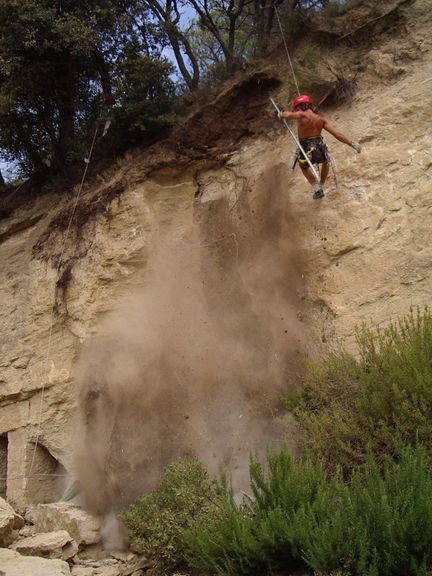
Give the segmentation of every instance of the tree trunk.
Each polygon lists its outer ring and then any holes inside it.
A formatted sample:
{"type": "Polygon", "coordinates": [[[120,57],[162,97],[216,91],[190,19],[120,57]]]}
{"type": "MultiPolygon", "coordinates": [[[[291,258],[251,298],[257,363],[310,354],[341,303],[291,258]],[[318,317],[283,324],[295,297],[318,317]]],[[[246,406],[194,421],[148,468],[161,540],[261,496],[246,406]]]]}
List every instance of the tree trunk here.
{"type": "Polygon", "coordinates": [[[16,133],[21,146],[32,167],[34,172],[43,172],[44,166],[41,155],[38,148],[33,143],[31,137],[31,131],[23,125],[23,120],[15,113],[11,114],[16,133]]]}
{"type": "Polygon", "coordinates": [[[93,52],[93,60],[100,77],[101,84],[106,106],[109,107],[114,104],[114,99],[112,93],[112,88],[111,77],[110,73],[109,68],[101,51],[96,47],[93,52]]]}
{"type": "Polygon", "coordinates": [[[200,75],[198,63],[191,46],[186,36],[179,28],[178,23],[180,18],[177,7],[177,3],[167,0],[163,6],[158,0],[146,0],[146,4],[151,11],[159,21],[165,30],[174,53],[174,55],[180,71],[189,89],[192,91],[198,87],[200,75]],[[192,75],[188,70],[181,47],[183,45],[186,54],[192,66],[192,75]]]}
{"type": "Polygon", "coordinates": [[[165,21],[165,28],[180,71],[189,89],[193,91],[197,89],[199,81],[199,69],[197,61],[190,45],[186,37],[178,31],[177,27],[171,21],[165,21]],[[184,60],[180,45],[182,42],[186,53],[192,65],[193,72],[191,76],[184,60]]]}
{"type": "Polygon", "coordinates": [[[256,0],[254,8],[255,8],[255,18],[257,33],[257,52],[259,56],[265,56],[270,48],[270,44],[271,36],[275,19],[275,9],[282,4],[283,0],[256,0]]]}
{"type": "Polygon", "coordinates": [[[75,76],[73,63],[69,61],[59,93],[58,104],[59,122],[58,126],[59,134],[57,148],[54,159],[54,163],[57,168],[61,167],[68,161],[68,156],[73,148],[75,128],[74,126],[75,108],[74,104],[75,96],[75,76]]]}

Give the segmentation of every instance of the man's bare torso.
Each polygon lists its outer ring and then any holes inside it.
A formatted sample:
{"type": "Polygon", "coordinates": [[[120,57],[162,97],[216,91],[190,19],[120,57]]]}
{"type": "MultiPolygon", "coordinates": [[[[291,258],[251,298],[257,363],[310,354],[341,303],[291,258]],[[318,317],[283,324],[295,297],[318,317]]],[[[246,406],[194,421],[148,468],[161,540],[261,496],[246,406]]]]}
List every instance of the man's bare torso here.
{"type": "Polygon", "coordinates": [[[304,139],[322,135],[321,134],[322,130],[324,126],[325,120],[311,110],[303,111],[299,113],[298,122],[298,135],[299,139],[304,139]]]}

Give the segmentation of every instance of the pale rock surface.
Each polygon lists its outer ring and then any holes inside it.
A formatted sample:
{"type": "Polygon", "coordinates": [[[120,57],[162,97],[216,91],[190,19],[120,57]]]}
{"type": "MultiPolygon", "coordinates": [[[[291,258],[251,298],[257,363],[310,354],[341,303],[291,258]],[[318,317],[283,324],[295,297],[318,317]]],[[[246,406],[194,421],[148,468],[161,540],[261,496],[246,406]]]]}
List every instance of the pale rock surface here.
{"type": "Polygon", "coordinates": [[[25,524],[19,531],[19,537],[22,538],[28,538],[35,535],[35,528],[33,525],[25,524]]]}
{"type": "Polygon", "coordinates": [[[95,572],[94,568],[77,565],[72,567],[71,572],[72,576],[94,576],[95,572]]]}
{"type": "Polygon", "coordinates": [[[78,507],[66,502],[59,502],[51,504],[41,504],[37,506],[35,524],[37,533],[46,532],[50,532],[56,530],[65,530],[80,547],[87,545],[97,544],[100,540],[100,528],[101,524],[100,519],[95,517],[78,507]]]}
{"type": "Polygon", "coordinates": [[[18,535],[17,531],[24,525],[24,521],[4,499],[0,497],[0,546],[9,544],[11,540],[18,535]]]}
{"type": "Polygon", "coordinates": [[[30,556],[39,556],[52,559],[61,559],[66,561],[72,558],[78,551],[78,546],[69,533],[64,530],[60,530],[53,532],[41,533],[25,538],[14,543],[11,548],[23,555],[30,556]]]}
{"type": "Polygon", "coordinates": [[[121,568],[118,566],[106,566],[96,572],[98,576],[122,576],[123,572],[121,568]]]}
{"type": "MultiPolygon", "coordinates": [[[[0,351],[0,435],[8,434],[8,475],[20,477],[8,482],[7,497],[21,508],[62,492],[57,479],[40,481],[30,477],[34,440],[38,435],[40,448],[34,468],[40,473],[55,473],[57,464],[68,471],[73,470],[74,418],[76,399],[72,373],[83,342],[101,331],[101,319],[117,306],[120,299],[145,281],[145,266],[161,235],[169,229],[178,235],[202,208],[212,206],[212,222],[218,222],[222,203],[227,203],[225,222],[213,239],[241,237],[247,226],[259,226],[260,210],[269,217],[279,198],[293,231],[289,248],[301,259],[303,283],[300,296],[307,310],[298,313],[308,330],[327,340],[335,333],[346,337],[352,345],[354,327],[362,322],[383,324],[409,311],[409,306],[430,304],[432,293],[432,228],[429,221],[432,208],[432,48],[430,0],[418,0],[405,7],[404,35],[395,39],[386,36],[365,54],[353,101],[325,114],[334,126],[363,145],[361,156],[328,135],[326,139],[337,169],[338,187],[330,176],[324,200],[313,201],[309,187],[298,169],[291,173],[294,146],[285,128],[275,120],[273,130],[255,141],[246,140],[224,167],[172,177],[169,173],[149,180],[134,160],[125,162],[93,192],[99,205],[83,197],[80,223],[74,225],[67,239],[64,228],[50,224],[60,217],[67,221],[74,201],[74,192],[59,190],[31,200],[0,222],[0,351]],[[66,264],[57,276],[56,261],[63,252],[66,264]],[[110,196],[111,191],[123,184],[121,193],[110,196]],[[195,200],[198,185],[201,197],[195,200]]],[[[94,526],[84,538],[80,535],[79,522],[53,507],[37,528],[42,531],[65,528],[77,542],[97,541],[98,528],[94,526]]],[[[287,106],[288,93],[281,90],[279,100],[287,106]]],[[[274,114],[269,103],[268,114],[274,114]]]]}
{"type": "Polygon", "coordinates": [[[31,506],[26,509],[24,516],[26,524],[34,525],[36,521],[37,515],[37,509],[35,506],[31,506]]]}
{"type": "Polygon", "coordinates": [[[8,549],[0,549],[0,574],[7,576],[69,576],[71,572],[67,563],[61,560],[53,560],[21,555],[16,551],[8,549]]]}
{"type": "Polygon", "coordinates": [[[102,541],[95,544],[87,545],[81,550],[77,556],[73,558],[73,562],[77,564],[85,563],[87,561],[94,561],[101,562],[108,557],[108,551],[104,547],[102,541]]]}
{"type": "MultiPolygon", "coordinates": [[[[201,203],[211,203],[217,190],[230,204],[234,218],[239,186],[245,179],[250,190],[247,201],[251,208],[258,205],[262,189],[267,190],[269,206],[282,198],[290,218],[293,244],[302,262],[304,285],[302,298],[308,303],[309,311],[303,314],[304,321],[320,340],[327,341],[335,334],[346,339],[348,347],[355,348],[354,327],[363,324],[384,325],[409,312],[411,306],[429,306],[432,295],[432,227],[429,220],[432,207],[432,101],[430,94],[432,83],[432,41],[429,33],[431,13],[425,0],[415,3],[419,14],[407,13],[407,29],[413,35],[370,50],[369,56],[373,66],[373,75],[368,67],[358,79],[357,89],[351,103],[324,114],[330,123],[353,140],[359,140],[363,147],[361,155],[324,132],[337,173],[338,187],[331,171],[326,185],[326,197],[319,201],[312,200],[310,188],[299,169],[291,170],[294,145],[287,130],[278,124],[269,139],[261,139],[245,145],[231,157],[226,170],[201,175],[202,188],[201,203]],[[396,45],[402,54],[406,50],[409,54],[404,61],[405,70],[394,68],[396,45]],[[417,51],[410,47],[414,43],[422,48],[417,51]],[[418,21],[424,19],[424,28],[418,21]]],[[[242,229],[244,218],[237,228],[242,229]]]]}
{"type": "Polygon", "coordinates": [[[77,557],[73,559],[73,562],[79,565],[82,565],[87,567],[96,568],[101,568],[102,564],[103,563],[99,560],[91,559],[82,559],[77,556],[77,557]]]}

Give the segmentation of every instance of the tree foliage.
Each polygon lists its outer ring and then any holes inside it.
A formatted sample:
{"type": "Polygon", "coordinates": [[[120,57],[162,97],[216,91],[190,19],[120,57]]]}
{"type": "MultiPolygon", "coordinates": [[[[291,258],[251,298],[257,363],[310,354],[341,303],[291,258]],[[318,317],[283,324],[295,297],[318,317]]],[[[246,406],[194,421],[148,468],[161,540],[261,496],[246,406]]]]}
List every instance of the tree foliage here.
{"type": "Polygon", "coordinates": [[[189,91],[197,90],[201,80],[219,81],[257,55],[264,54],[273,43],[281,41],[280,33],[275,26],[275,10],[278,5],[286,33],[294,29],[290,17],[301,18],[326,5],[330,0],[14,0],[0,0],[0,155],[5,160],[19,163],[22,175],[45,171],[49,168],[57,170],[83,156],[83,150],[88,147],[98,119],[105,119],[110,113],[113,119],[111,145],[104,148],[118,150],[134,143],[150,143],[175,121],[172,110],[178,87],[184,84],[189,91]],[[174,75],[174,62],[178,68],[178,74],[174,75]],[[111,110],[115,104],[122,107],[111,110]]]}
{"type": "Polygon", "coordinates": [[[56,169],[73,159],[80,142],[103,109],[117,102],[129,106],[129,113],[134,112],[134,130],[140,122],[136,106],[138,100],[147,113],[150,99],[155,109],[154,119],[160,113],[158,106],[166,107],[166,99],[172,97],[173,87],[169,78],[171,66],[159,53],[160,41],[153,36],[151,27],[137,24],[137,7],[135,1],[103,0],[76,1],[58,0],[0,0],[0,21],[2,25],[0,40],[0,146],[6,159],[19,161],[24,173],[44,170],[49,166],[56,169]]]}

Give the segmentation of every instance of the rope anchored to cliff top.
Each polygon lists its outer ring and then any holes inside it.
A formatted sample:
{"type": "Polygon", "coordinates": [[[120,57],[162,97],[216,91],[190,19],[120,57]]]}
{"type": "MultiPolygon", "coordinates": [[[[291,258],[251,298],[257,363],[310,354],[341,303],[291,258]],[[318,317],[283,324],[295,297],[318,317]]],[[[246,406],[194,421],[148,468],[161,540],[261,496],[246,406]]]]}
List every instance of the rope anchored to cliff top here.
{"type": "MultiPolygon", "coordinates": [[[[273,105],[278,113],[278,117],[282,119],[285,126],[289,132],[299,150],[301,151],[307,162],[318,184],[320,181],[320,177],[316,169],[311,162],[293,131],[286,120],[282,117],[282,113],[275,101],[270,96],[270,100],[273,105]]],[[[274,7],[277,18],[278,23],[285,48],[289,64],[296,87],[298,95],[300,95],[300,89],[297,80],[291,57],[289,51],[288,46],[286,41],[278,11],[276,4],[274,7]]]]}
{"type": "MultiPolygon", "coordinates": [[[[66,244],[70,231],[72,223],[81,194],[93,153],[97,135],[99,128],[99,122],[98,120],[94,133],[88,155],[84,159],[85,166],[79,186],[75,198],[60,252],[56,269],[56,277],[57,279],[62,264],[66,244]]],[[[42,385],[41,392],[41,396],[38,415],[36,436],[28,475],[24,477],[33,477],[32,472],[34,467],[35,459],[41,433],[41,423],[44,404],[46,384],[44,379],[42,385]]],[[[54,290],[53,302],[51,308],[47,355],[46,360],[46,369],[50,360],[54,321],[55,299],[56,291],[54,290]]],[[[106,135],[111,123],[111,118],[108,118],[105,122],[102,137],[106,135]]]]}
{"type": "Polygon", "coordinates": [[[275,11],[281,34],[285,48],[288,59],[289,64],[292,72],[293,77],[296,87],[298,95],[300,95],[300,91],[296,76],[293,65],[290,55],[288,47],[283,30],[278,10],[276,5],[274,5],[275,11]]]}

